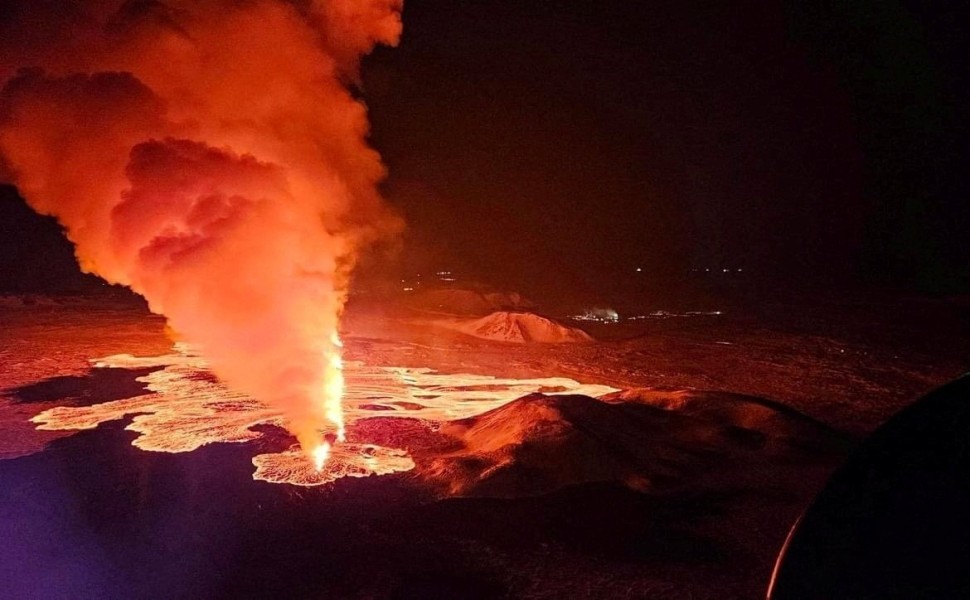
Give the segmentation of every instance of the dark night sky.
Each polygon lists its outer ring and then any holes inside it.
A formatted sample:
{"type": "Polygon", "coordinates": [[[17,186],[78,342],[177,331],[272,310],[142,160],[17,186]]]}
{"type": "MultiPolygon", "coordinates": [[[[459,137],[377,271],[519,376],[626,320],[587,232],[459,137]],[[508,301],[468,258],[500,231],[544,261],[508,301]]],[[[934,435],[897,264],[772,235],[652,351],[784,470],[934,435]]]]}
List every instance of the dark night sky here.
{"type": "MultiPolygon", "coordinates": [[[[598,0],[549,2],[510,0],[411,0],[405,3],[405,35],[400,48],[380,50],[364,64],[364,95],[371,109],[374,142],[392,171],[385,193],[410,222],[403,252],[393,268],[403,273],[440,267],[509,287],[539,290],[597,287],[640,266],[650,286],[697,268],[743,267],[747,277],[814,284],[887,284],[915,291],[944,292],[965,290],[968,270],[967,147],[968,80],[961,66],[969,54],[960,2],[906,2],[862,0],[809,9],[795,3],[598,0]]],[[[37,264],[58,263],[64,255],[41,225],[26,224],[8,193],[3,196],[0,277],[22,277],[25,245],[37,264]]]]}
{"type": "Polygon", "coordinates": [[[639,265],[655,280],[693,268],[743,267],[756,276],[830,283],[864,281],[938,289],[959,286],[966,272],[964,174],[958,162],[966,146],[965,80],[956,71],[966,56],[960,18],[938,1],[933,13],[894,2],[861,1],[825,10],[771,2],[524,2],[493,0],[470,2],[422,0],[405,5],[406,36],[399,49],[380,52],[366,64],[366,91],[374,124],[374,139],[392,170],[387,195],[405,210],[411,227],[407,248],[414,265],[445,264],[488,278],[510,277],[547,286],[593,284],[639,265]]]}

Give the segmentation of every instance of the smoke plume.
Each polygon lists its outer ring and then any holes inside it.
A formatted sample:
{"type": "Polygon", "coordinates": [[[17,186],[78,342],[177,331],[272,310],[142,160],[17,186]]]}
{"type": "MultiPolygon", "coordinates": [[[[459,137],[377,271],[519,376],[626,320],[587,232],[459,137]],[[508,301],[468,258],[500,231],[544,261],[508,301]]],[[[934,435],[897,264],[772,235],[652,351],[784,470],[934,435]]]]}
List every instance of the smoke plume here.
{"type": "Polygon", "coordinates": [[[20,192],[37,212],[56,216],[64,226],[84,270],[135,290],[185,339],[198,346],[217,375],[238,390],[280,408],[287,425],[308,451],[319,439],[321,429],[340,429],[338,326],[354,259],[364,244],[399,229],[399,221],[383,204],[376,187],[385,174],[379,155],[367,145],[367,108],[347,88],[357,80],[359,59],[377,44],[396,45],[401,29],[401,0],[16,0],[0,10],[0,154],[20,192]]]}

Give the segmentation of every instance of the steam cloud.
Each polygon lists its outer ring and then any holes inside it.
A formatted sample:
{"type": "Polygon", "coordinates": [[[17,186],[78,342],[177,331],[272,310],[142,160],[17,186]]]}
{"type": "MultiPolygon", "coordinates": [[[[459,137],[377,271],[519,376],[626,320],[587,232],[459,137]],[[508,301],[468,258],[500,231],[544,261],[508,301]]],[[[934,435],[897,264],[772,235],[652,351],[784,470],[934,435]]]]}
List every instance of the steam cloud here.
{"type": "Polygon", "coordinates": [[[83,269],[142,294],[181,336],[199,346],[216,374],[231,386],[282,409],[287,426],[307,449],[319,439],[319,429],[340,420],[325,392],[339,348],[335,334],[356,254],[363,245],[400,228],[399,220],[383,204],[376,187],[385,174],[379,155],[367,145],[367,109],[346,87],[356,79],[359,59],[379,43],[396,45],[401,31],[401,0],[62,0],[15,0],[0,10],[0,150],[11,179],[36,211],[56,216],[66,229],[83,269]]]}

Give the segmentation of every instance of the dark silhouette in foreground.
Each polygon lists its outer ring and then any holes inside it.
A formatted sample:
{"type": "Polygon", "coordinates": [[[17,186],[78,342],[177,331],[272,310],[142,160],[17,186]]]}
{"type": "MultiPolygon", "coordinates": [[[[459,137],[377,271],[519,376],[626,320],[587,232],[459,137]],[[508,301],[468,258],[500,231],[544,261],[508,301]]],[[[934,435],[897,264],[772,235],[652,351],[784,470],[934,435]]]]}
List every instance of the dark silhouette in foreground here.
{"type": "Polygon", "coordinates": [[[970,376],[966,376],[933,392],[895,416],[868,438],[835,474],[792,531],[780,555],[768,596],[773,600],[849,598],[970,598],[970,571],[967,567],[970,551],[970,376]]]}

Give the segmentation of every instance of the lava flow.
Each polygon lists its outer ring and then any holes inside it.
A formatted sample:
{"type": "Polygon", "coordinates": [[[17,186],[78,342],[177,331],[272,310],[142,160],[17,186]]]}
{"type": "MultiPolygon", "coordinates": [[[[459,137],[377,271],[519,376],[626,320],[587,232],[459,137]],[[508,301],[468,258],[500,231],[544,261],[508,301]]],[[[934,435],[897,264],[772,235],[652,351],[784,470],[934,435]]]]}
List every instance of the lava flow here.
{"type": "Polygon", "coordinates": [[[317,449],[328,448],[328,453],[323,453],[322,461],[310,466],[300,451],[293,450],[275,454],[262,454],[252,458],[256,469],[253,475],[253,479],[274,483],[281,483],[309,487],[330,483],[345,477],[364,477],[388,474],[412,470],[415,466],[413,461],[404,450],[387,448],[369,444],[346,443],[337,445],[332,448],[326,442],[317,449]]]}
{"type": "Polygon", "coordinates": [[[325,441],[312,451],[312,453],[315,469],[318,471],[322,471],[330,454],[331,444],[329,441],[325,441]]]}
{"type": "MultiPolygon", "coordinates": [[[[254,428],[261,425],[284,427],[287,416],[277,407],[233,390],[212,376],[207,360],[180,343],[175,354],[153,357],[111,356],[93,362],[94,368],[157,369],[137,380],[147,385],[146,394],[89,406],[61,406],[44,411],[31,419],[42,430],[90,430],[105,422],[132,417],[127,429],[139,434],[131,444],[145,451],[178,453],[189,452],[211,443],[241,443],[255,440],[265,435],[254,428]]],[[[565,378],[508,379],[466,374],[445,374],[422,368],[376,367],[349,360],[341,374],[344,385],[342,418],[349,424],[366,419],[401,418],[440,423],[472,417],[500,407],[530,393],[603,395],[617,390],[608,386],[584,384],[565,378]]],[[[414,469],[414,462],[405,450],[380,446],[352,438],[338,442],[336,430],[326,434],[309,452],[296,445],[277,453],[257,455],[251,460],[256,468],[253,479],[311,487],[344,478],[387,474],[414,469]]]]}
{"type": "Polygon", "coordinates": [[[342,404],[345,382],[343,371],[343,361],[341,356],[342,344],[338,335],[335,331],[330,337],[331,345],[326,360],[326,365],[323,403],[324,415],[327,421],[334,426],[336,432],[323,435],[323,441],[314,442],[317,432],[312,430],[304,437],[298,436],[305,455],[313,462],[316,471],[323,471],[334,444],[346,441],[346,430],[342,404]]]}
{"type": "MultiPolygon", "coordinates": [[[[332,348],[328,360],[326,375],[327,379],[326,388],[326,416],[336,427],[335,440],[341,442],[345,440],[345,426],[342,407],[342,400],[344,393],[345,379],[343,373],[343,361],[340,353],[343,345],[335,331],[331,337],[332,348]]],[[[332,443],[325,442],[328,448],[332,443]]]]}
{"type": "MultiPolygon", "coordinates": [[[[239,394],[259,400],[299,442],[308,460],[320,462],[324,433],[343,443],[346,434],[340,403],[343,386],[338,328],[352,270],[363,247],[401,230],[401,220],[383,201],[377,187],[386,174],[379,155],[368,144],[368,110],[350,86],[359,79],[359,59],[379,44],[396,45],[401,32],[401,0],[354,0],[288,1],[162,0],[150,2],[72,2],[69,21],[54,17],[55,3],[20,1],[11,14],[21,20],[22,43],[10,48],[0,45],[0,167],[35,211],[58,218],[73,246],[82,269],[141,294],[152,311],[165,316],[170,330],[204,354],[211,372],[239,394]]],[[[193,439],[193,432],[172,432],[173,439],[193,439]]],[[[186,413],[179,418],[190,425],[197,415],[186,413]]],[[[251,435],[233,430],[243,440],[251,435]]]]}

